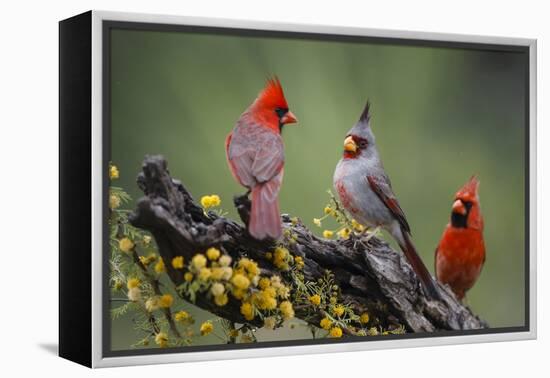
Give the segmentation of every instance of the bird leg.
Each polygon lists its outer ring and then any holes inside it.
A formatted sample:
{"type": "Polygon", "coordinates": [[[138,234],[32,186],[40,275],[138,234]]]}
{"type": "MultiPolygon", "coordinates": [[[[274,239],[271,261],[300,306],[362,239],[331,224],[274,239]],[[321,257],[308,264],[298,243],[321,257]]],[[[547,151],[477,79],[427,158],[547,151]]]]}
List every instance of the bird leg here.
{"type": "Polygon", "coordinates": [[[243,223],[248,227],[249,222],[250,218],[251,206],[251,202],[248,196],[252,192],[249,190],[242,195],[238,195],[234,196],[233,201],[236,208],[243,223]]]}
{"type": "Polygon", "coordinates": [[[380,226],[376,226],[371,232],[368,228],[364,230],[362,235],[361,236],[363,240],[368,243],[371,239],[379,233],[381,227],[380,226]],[[363,239],[363,235],[367,234],[365,235],[368,235],[363,239]]]}

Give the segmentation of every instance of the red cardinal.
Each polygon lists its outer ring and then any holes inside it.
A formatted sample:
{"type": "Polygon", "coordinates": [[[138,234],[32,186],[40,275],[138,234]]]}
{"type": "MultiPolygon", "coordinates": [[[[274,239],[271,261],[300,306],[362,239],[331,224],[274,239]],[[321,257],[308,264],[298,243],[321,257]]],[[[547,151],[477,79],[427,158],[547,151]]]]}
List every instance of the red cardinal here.
{"type": "Polygon", "coordinates": [[[474,284],[479,276],[485,261],[485,249],[483,237],[483,220],[480,209],[478,192],[479,182],[474,175],[456,194],[452,209],[450,222],[446,227],[435,253],[435,262],[436,276],[439,281],[449,285],[459,299],[463,299],[466,293],[474,284]]]}
{"type": "Polygon", "coordinates": [[[250,218],[248,224],[248,230],[251,236],[259,240],[267,238],[278,239],[282,234],[282,229],[278,201],[278,194],[282,183],[284,163],[284,147],[281,132],[284,125],[297,122],[296,117],[290,112],[279,80],[275,77],[267,82],[266,86],[256,99],[240,117],[233,130],[226,139],[226,155],[231,172],[237,181],[252,192],[250,218]]]}
{"type": "Polygon", "coordinates": [[[440,299],[440,295],[429,272],[417,252],[412,242],[410,234],[410,227],[394,193],[388,176],[385,172],[376,144],[374,135],[370,126],[370,117],[369,104],[368,101],[359,120],[347,134],[344,143],[343,157],[339,162],[334,173],[333,183],[343,206],[353,217],[357,221],[363,225],[373,227],[381,227],[387,230],[398,243],[417,276],[421,281],[428,295],[433,299],[440,299]]]}

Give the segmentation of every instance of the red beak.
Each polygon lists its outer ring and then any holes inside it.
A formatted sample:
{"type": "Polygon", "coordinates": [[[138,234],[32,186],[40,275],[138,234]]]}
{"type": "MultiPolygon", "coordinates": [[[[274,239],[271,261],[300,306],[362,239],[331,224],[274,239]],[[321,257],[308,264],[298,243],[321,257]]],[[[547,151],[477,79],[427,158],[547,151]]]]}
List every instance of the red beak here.
{"type": "Polygon", "coordinates": [[[284,124],[286,124],[297,123],[298,121],[295,115],[290,111],[288,111],[281,119],[281,123],[284,124]]]}
{"type": "Polygon", "coordinates": [[[463,203],[460,199],[456,199],[452,206],[452,212],[463,215],[467,214],[466,213],[466,209],[463,203]]]}

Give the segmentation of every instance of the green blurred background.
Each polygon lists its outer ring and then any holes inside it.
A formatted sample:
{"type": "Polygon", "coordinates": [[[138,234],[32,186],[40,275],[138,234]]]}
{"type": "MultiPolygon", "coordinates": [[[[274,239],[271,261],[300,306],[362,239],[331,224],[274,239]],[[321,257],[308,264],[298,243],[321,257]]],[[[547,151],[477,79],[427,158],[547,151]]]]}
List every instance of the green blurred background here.
{"type": "MultiPolygon", "coordinates": [[[[526,61],[520,53],[370,43],[336,42],[298,39],[128,30],[112,30],[111,70],[112,80],[112,161],[120,168],[121,176],[117,183],[137,199],[142,195],[134,182],[145,154],[162,154],[167,158],[172,176],[182,180],[197,199],[206,194],[218,193],[229,217],[239,219],[230,201],[233,195],[244,191],[232,178],[225,161],[224,140],[240,115],[256,97],[269,75],[276,74],[281,80],[290,108],[299,119],[299,124],[286,126],[284,132],[286,162],[284,182],[280,195],[281,211],[301,217],[312,229],[323,232],[312,224],[312,218],[321,216],[332,184],[333,170],[341,155],[344,135],[358,118],[368,97],[372,105],[372,126],[386,170],[411,225],[414,241],[428,267],[433,272],[434,251],[449,217],[453,195],[474,173],[479,175],[481,204],[485,221],[486,263],[479,280],[467,296],[471,308],[494,327],[524,325],[524,181],[525,77],[526,61]]],[[[112,349],[125,349],[138,339],[128,316],[112,322],[112,349]]],[[[307,338],[310,332],[298,326],[297,330],[260,333],[260,340],[307,338]]],[[[188,309],[200,320],[212,316],[189,305],[188,309]]],[[[199,343],[220,343],[215,337],[206,337],[199,343]]],[[[335,223],[326,222],[323,228],[335,228],[335,223]]]]}

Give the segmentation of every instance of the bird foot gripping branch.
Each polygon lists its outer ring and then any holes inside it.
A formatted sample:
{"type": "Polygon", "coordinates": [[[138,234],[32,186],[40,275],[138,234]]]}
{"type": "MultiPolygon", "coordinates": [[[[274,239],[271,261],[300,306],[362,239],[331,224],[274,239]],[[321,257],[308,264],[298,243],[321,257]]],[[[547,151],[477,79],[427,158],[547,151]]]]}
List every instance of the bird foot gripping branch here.
{"type": "MultiPolygon", "coordinates": [[[[270,246],[253,239],[241,224],[212,212],[205,214],[204,210],[193,198],[182,183],[169,176],[166,160],[159,156],[147,156],[137,182],[146,195],[139,202],[129,221],[135,226],[152,232],[164,261],[171,261],[176,256],[182,256],[185,261],[191,261],[196,253],[215,246],[236,261],[246,258],[258,265],[260,277],[279,277],[282,286],[289,288],[286,313],[292,308],[294,316],[317,329],[327,326],[327,314],[341,325],[344,335],[364,335],[365,327],[383,330],[403,330],[407,332],[431,332],[441,330],[462,330],[485,328],[487,324],[462,305],[447,288],[437,284],[442,297],[442,301],[430,301],[419,288],[417,277],[401,254],[391,249],[387,243],[374,236],[366,245],[354,245],[353,240],[329,240],[316,236],[299,221],[286,215],[282,217],[282,227],[292,240],[284,236],[279,246],[270,246]],[[334,287],[336,305],[329,301],[332,295],[320,290],[320,298],[304,290],[331,279],[330,287],[334,287]],[[289,269],[276,261],[276,251],[287,253],[292,262],[289,269]],[[359,315],[369,313],[368,324],[362,325],[359,315]]],[[[194,304],[226,320],[255,327],[264,326],[259,317],[244,319],[241,301],[231,296],[222,307],[205,295],[197,295],[194,304]]],[[[168,277],[177,287],[184,283],[184,272],[166,265],[168,277]]],[[[183,296],[184,300],[194,302],[190,298],[183,296]]]]}

